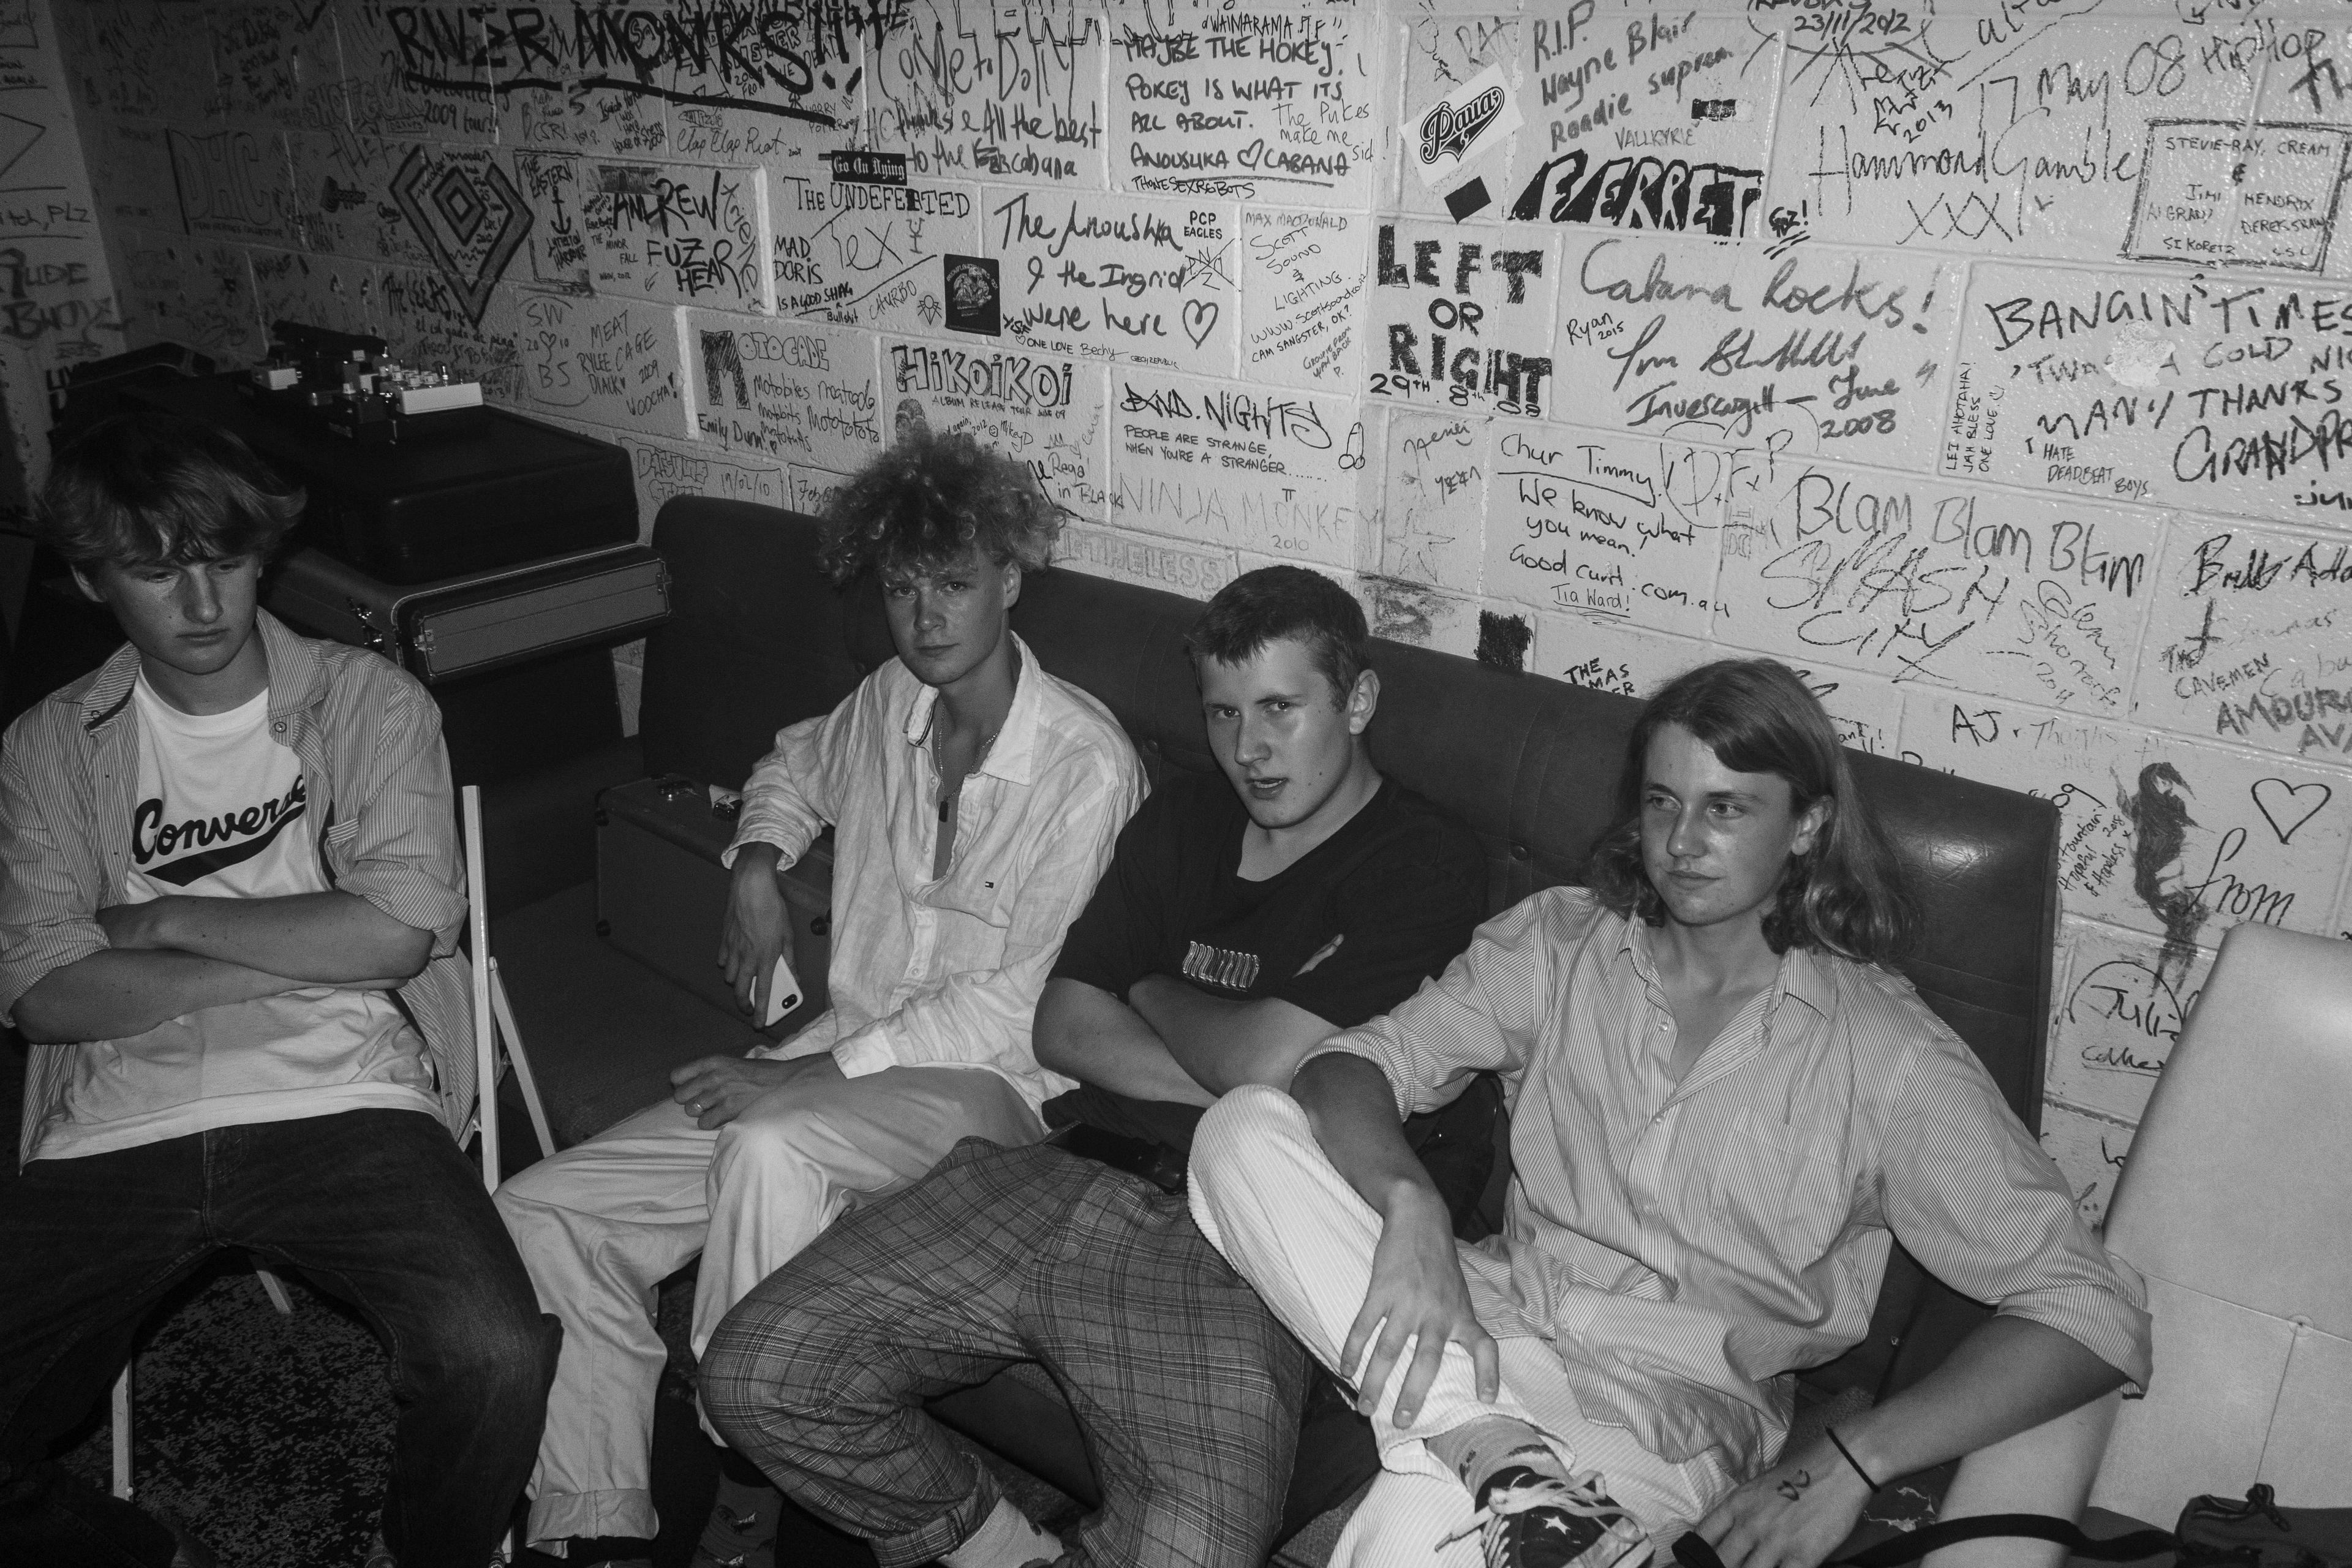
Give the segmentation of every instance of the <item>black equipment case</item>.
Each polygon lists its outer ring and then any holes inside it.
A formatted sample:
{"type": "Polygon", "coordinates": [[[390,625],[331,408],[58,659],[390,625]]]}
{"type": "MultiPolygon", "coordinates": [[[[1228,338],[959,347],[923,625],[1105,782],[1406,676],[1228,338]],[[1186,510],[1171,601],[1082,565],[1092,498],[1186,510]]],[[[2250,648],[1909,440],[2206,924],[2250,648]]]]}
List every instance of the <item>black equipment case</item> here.
{"type": "MultiPolygon", "coordinates": [[[[596,814],[597,932],[612,944],[666,978],[722,1009],[737,1010],[717,963],[731,876],[719,861],[735,829],[736,812],[713,805],[707,787],[677,774],[613,786],[601,795],[596,814]]],[[[829,919],[832,860],[829,833],[779,879],[790,913],[791,947],[787,958],[802,989],[803,1004],[761,1034],[779,1040],[814,1018],[828,1005],[829,919]]]]}
{"type": "Polygon", "coordinates": [[[668,575],[660,555],[633,542],[419,585],[385,584],[318,549],[300,550],[274,568],[264,597],[268,609],[299,631],[380,651],[428,684],[478,675],[573,647],[625,643],[668,618],[668,575]]]}
{"type": "Polygon", "coordinates": [[[638,539],[635,496],[629,456],[621,447],[491,408],[479,425],[419,441],[381,445],[355,443],[311,425],[280,418],[249,403],[228,378],[142,383],[126,391],[124,401],[168,409],[219,424],[239,434],[266,461],[309,491],[309,508],[291,543],[320,549],[385,584],[419,584],[638,539]]]}

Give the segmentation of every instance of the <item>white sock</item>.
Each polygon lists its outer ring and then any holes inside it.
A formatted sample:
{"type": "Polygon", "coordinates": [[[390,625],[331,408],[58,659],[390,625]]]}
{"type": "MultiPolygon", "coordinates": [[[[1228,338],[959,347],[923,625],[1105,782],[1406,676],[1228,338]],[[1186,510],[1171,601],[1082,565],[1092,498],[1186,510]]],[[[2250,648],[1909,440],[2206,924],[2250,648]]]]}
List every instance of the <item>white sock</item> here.
{"type": "Polygon", "coordinates": [[[941,1555],[940,1562],[947,1568],[1017,1568],[1040,1560],[1050,1562],[1063,1554],[1062,1542],[1039,1529],[1008,1500],[1000,1498],[979,1529],[956,1548],[941,1555]]]}

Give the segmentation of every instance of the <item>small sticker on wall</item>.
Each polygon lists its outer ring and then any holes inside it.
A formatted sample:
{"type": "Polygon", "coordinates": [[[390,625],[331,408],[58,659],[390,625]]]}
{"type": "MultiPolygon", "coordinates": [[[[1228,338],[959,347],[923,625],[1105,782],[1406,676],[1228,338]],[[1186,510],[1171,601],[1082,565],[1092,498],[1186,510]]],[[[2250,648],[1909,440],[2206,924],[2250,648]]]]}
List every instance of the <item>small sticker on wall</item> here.
{"type": "Polygon", "coordinates": [[[1410,154],[1422,184],[1432,188],[1458,171],[1466,163],[1507,141],[1523,121],[1519,104],[1499,65],[1495,65],[1423,111],[1413,124],[1414,142],[1410,154]]]}
{"type": "Polygon", "coordinates": [[[846,149],[825,152],[823,155],[830,166],[835,184],[859,184],[903,186],[908,184],[907,157],[905,153],[846,149]]]}
{"type": "Polygon", "coordinates": [[[1730,121],[1747,118],[1737,99],[1693,99],[1691,108],[1691,118],[1695,121],[1730,121]]]}
{"type": "Polygon", "coordinates": [[[1482,177],[1475,177],[1464,185],[1447,195],[1445,200],[1448,211],[1457,223],[1483,210],[1491,204],[1491,198],[1482,177]]]}
{"type": "Polygon", "coordinates": [[[943,258],[947,328],[958,331],[995,336],[1002,334],[998,259],[948,254],[943,258]]]}

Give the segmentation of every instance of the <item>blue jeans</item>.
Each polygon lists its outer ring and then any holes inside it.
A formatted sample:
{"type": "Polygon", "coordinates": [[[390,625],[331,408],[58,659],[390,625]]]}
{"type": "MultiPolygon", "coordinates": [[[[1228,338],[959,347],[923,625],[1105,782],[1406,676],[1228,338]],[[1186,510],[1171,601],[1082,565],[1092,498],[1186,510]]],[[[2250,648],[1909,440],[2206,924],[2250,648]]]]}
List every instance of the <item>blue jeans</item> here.
{"type": "MultiPolygon", "coordinates": [[[[58,1438],[89,1415],[110,1385],[150,1306],[216,1250],[231,1246],[293,1269],[359,1310],[388,1349],[398,1417],[383,1531],[404,1568],[482,1568],[505,1528],[535,1456],[559,1339],[474,1168],[436,1118],[415,1110],[362,1110],[316,1118],[227,1127],[114,1152],[35,1162],[0,1193],[0,1560],[16,1540],[56,1540],[57,1520],[43,1521],[45,1463],[58,1438]]],[[[144,1553],[130,1552],[88,1561],[141,1563],[144,1553]]]]}

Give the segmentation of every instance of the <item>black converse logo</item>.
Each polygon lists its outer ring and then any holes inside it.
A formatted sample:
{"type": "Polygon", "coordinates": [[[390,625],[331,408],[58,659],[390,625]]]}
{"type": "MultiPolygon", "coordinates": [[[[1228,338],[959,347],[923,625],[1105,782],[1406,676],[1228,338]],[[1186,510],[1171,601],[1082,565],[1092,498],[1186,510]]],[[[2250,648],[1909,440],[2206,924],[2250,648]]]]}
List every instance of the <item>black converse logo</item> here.
{"type": "Polygon", "coordinates": [[[140,803],[134,811],[132,858],[147,878],[183,888],[196,879],[260,855],[288,826],[303,815],[307,801],[306,783],[299,776],[283,797],[216,816],[170,823],[163,822],[163,802],[153,797],[140,803]]]}

